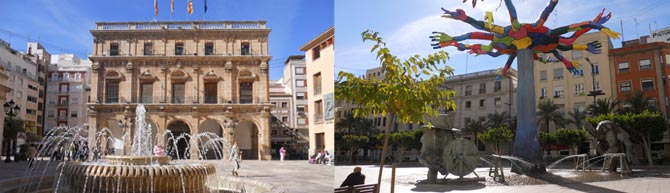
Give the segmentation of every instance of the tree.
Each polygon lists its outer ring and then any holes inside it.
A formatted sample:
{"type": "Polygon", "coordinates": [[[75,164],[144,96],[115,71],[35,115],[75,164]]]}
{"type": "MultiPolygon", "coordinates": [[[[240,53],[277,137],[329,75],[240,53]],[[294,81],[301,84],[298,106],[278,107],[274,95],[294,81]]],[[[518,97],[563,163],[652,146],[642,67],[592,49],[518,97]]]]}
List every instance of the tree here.
{"type": "Polygon", "coordinates": [[[609,120],[614,122],[629,134],[631,141],[642,145],[648,161],[649,166],[653,166],[653,161],[651,157],[650,143],[662,139],[662,134],[667,128],[667,123],[663,115],[657,112],[644,111],[639,114],[630,113],[620,114],[610,114],[600,115],[596,117],[587,117],[587,121],[592,124],[595,125],[604,120],[609,120]]]}
{"type": "Polygon", "coordinates": [[[4,124],[3,136],[7,143],[6,147],[6,151],[5,155],[7,156],[7,160],[9,160],[9,156],[12,156],[12,151],[17,147],[12,147],[16,142],[16,138],[19,132],[23,132],[24,130],[24,125],[25,121],[21,119],[16,118],[12,119],[6,118],[4,124]]]}
{"type": "Polygon", "coordinates": [[[497,110],[493,112],[495,113],[489,113],[487,116],[488,122],[487,120],[486,125],[490,128],[497,128],[505,126],[510,126],[510,117],[508,113],[509,112],[503,111],[502,113],[498,113],[497,110]]]}
{"type": "Polygon", "coordinates": [[[551,145],[555,145],[558,144],[558,139],[555,137],[557,136],[552,133],[543,132],[539,133],[538,138],[539,143],[545,148],[548,152],[551,146],[551,145]]]}
{"type": "Polygon", "coordinates": [[[543,99],[538,105],[539,112],[537,110],[538,124],[543,123],[542,125],[545,129],[548,134],[549,130],[549,123],[552,122],[557,125],[562,127],[564,123],[564,119],[562,113],[557,110],[559,110],[559,106],[555,104],[554,104],[553,100],[549,99],[543,99]]]}
{"type": "MultiPolygon", "coordinates": [[[[355,117],[367,116],[374,114],[390,115],[390,117],[395,117],[401,123],[416,123],[425,121],[426,117],[437,116],[440,108],[455,108],[455,104],[451,98],[456,92],[444,89],[434,89],[442,87],[448,75],[453,75],[453,69],[447,66],[441,67],[437,65],[445,63],[448,58],[448,54],[442,50],[423,58],[417,54],[407,59],[403,60],[393,55],[377,32],[367,30],[361,34],[364,42],[373,41],[371,52],[375,53],[385,74],[385,78],[367,78],[363,75],[359,76],[346,72],[339,72],[335,93],[338,99],[358,107],[353,110],[355,117]]],[[[388,148],[388,142],[393,119],[390,119],[386,127],[382,155],[386,155],[388,148]]],[[[380,184],[385,160],[381,158],[377,184],[380,184]]]]}
{"type": "Polygon", "coordinates": [[[591,114],[597,116],[597,115],[613,113],[616,111],[618,104],[619,106],[620,101],[617,100],[610,97],[603,99],[598,99],[596,102],[597,105],[589,105],[589,109],[591,112],[591,114]]]}
{"type": "Polygon", "coordinates": [[[404,156],[404,152],[409,151],[416,146],[415,143],[416,143],[415,139],[415,132],[413,131],[403,131],[401,132],[396,132],[392,134],[391,135],[391,141],[396,145],[400,147],[400,163],[402,163],[404,156]]]}
{"type": "Polygon", "coordinates": [[[478,139],[489,145],[491,145],[494,150],[495,154],[502,154],[502,150],[500,149],[500,145],[507,144],[511,142],[514,136],[511,130],[506,127],[495,127],[482,132],[478,137],[478,139]]]}
{"type": "Polygon", "coordinates": [[[653,100],[653,98],[649,96],[645,96],[644,92],[638,90],[635,94],[631,96],[626,96],[628,97],[625,101],[624,103],[630,105],[630,108],[624,109],[624,111],[638,114],[641,113],[646,110],[656,111],[656,109],[655,104],[650,103],[650,100],[653,100]]]}
{"type": "Polygon", "coordinates": [[[473,136],[474,136],[473,141],[477,141],[478,138],[477,137],[478,133],[485,131],[487,128],[485,120],[476,120],[468,122],[465,129],[463,130],[466,132],[472,132],[473,136]]]}
{"type": "Polygon", "coordinates": [[[574,152],[575,146],[589,139],[590,134],[586,131],[581,129],[559,129],[552,133],[555,137],[556,141],[559,145],[562,145],[570,147],[570,152],[574,152]]]}
{"type": "Polygon", "coordinates": [[[338,141],[338,146],[342,146],[350,152],[350,158],[349,162],[354,164],[353,159],[358,152],[358,151],[361,147],[365,147],[368,143],[369,141],[369,137],[367,136],[351,135],[344,135],[340,141],[338,141]]]}
{"type": "Polygon", "coordinates": [[[568,124],[575,124],[578,130],[582,128],[582,122],[586,117],[586,113],[584,112],[580,112],[576,107],[572,112],[568,112],[568,119],[567,119],[564,121],[568,124]]]}
{"type": "Polygon", "coordinates": [[[345,133],[349,135],[351,134],[351,130],[353,130],[356,125],[360,122],[360,119],[356,117],[354,117],[352,113],[345,113],[343,118],[338,120],[336,124],[335,123],[336,131],[337,131],[341,132],[346,131],[345,133]]]}

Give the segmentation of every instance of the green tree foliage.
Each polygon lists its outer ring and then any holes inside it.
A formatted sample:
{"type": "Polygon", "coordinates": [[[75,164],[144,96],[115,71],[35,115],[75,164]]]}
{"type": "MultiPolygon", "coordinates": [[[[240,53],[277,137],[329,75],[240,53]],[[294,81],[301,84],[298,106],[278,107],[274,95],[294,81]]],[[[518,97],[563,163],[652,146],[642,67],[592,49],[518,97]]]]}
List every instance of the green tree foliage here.
{"type": "Polygon", "coordinates": [[[487,126],[485,120],[481,120],[477,119],[479,120],[474,120],[469,122],[464,129],[465,132],[471,132],[473,135],[476,140],[477,138],[478,133],[485,131],[487,128],[487,126]]]}
{"type": "Polygon", "coordinates": [[[600,122],[604,120],[609,120],[614,122],[627,132],[633,142],[643,145],[644,149],[649,165],[653,167],[653,163],[651,159],[650,143],[662,139],[662,134],[667,128],[667,123],[663,115],[657,112],[644,111],[638,114],[633,113],[615,114],[605,114],[594,117],[587,117],[587,121],[595,126],[600,122]]]}
{"type": "Polygon", "coordinates": [[[568,124],[575,124],[577,129],[581,129],[582,127],[582,122],[585,118],[586,117],[586,113],[585,112],[581,112],[576,108],[574,108],[573,111],[568,113],[568,119],[565,120],[565,123],[568,124]]]}
{"type": "Polygon", "coordinates": [[[352,162],[353,158],[357,153],[360,148],[367,146],[367,145],[369,141],[369,137],[367,136],[353,135],[345,135],[338,141],[337,145],[342,147],[346,149],[350,152],[350,162],[352,162]]]}
{"type": "Polygon", "coordinates": [[[597,99],[596,104],[598,105],[596,106],[592,105],[594,104],[589,105],[589,111],[590,109],[592,115],[597,115],[613,113],[617,111],[617,106],[619,105],[620,101],[617,100],[610,97],[609,98],[601,99],[597,99]]]}
{"type": "Polygon", "coordinates": [[[562,127],[563,126],[565,121],[563,116],[561,112],[557,111],[559,110],[559,106],[555,104],[553,100],[549,99],[543,99],[538,105],[538,109],[537,114],[538,120],[538,124],[541,124],[542,127],[544,127],[546,132],[549,132],[549,122],[553,122],[557,125],[562,127]]]}
{"type": "Polygon", "coordinates": [[[497,128],[505,126],[509,127],[511,121],[508,112],[504,111],[500,113],[499,114],[497,110],[493,112],[495,113],[489,113],[487,116],[488,121],[486,123],[487,126],[491,128],[497,128]]]}
{"type": "Polygon", "coordinates": [[[496,154],[500,154],[502,153],[500,147],[500,145],[506,144],[510,143],[513,139],[514,135],[512,131],[506,127],[495,127],[487,130],[481,133],[478,137],[478,139],[487,144],[491,145],[496,153],[496,154]]]}
{"type": "Polygon", "coordinates": [[[570,147],[570,151],[573,151],[576,146],[577,145],[589,139],[590,135],[587,131],[579,129],[559,129],[554,132],[550,135],[554,135],[556,140],[557,144],[566,146],[570,147]]]}
{"type": "MultiPolygon", "coordinates": [[[[403,60],[392,54],[381,36],[376,32],[368,30],[361,34],[364,42],[369,41],[374,43],[371,50],[375,55],[385,73],[385,78],[366,78],[365,75],[357,76],[348,72],[339,72],[335,92],[337,99],[358,107],[353,110],[354,117],[359,117],[378,114],[396,116],[399,123],[413,123],[424,122],[427,117],[437,116],[440,108],[447,109],[455,109],[455,104],[451,98],[456,92],[445,89],[435,89],[442,87],[448,75],[453,75],[453,68],[443,65],[448,58],[448,54],[442,50],[424,57],[415,55],[403,60]]],[[[386,155],[388,147],[388,140],[392,124],[387,124],[382,154],[386,155]]],[[[381,159],[379,176],[377,183],[380,184],[385,160],[381,159]]]]}
{"type": "Polygon", "coordinates": [[[624,112],[630,112],[639,114],[646,110],[656,111],[656,109],[655,104],[650,103],[650,100],[654,99],[650,96],[645,96],[644,92],[640,90],[638,90],[632,96],[628,96],[624,103],[630,105],[630,107],[628,108],[623,109],[624,112]]]}
{"type": "Polygon", "coordinates": [[[555,145],[558,144],[558,140],[556,136],[552,133],[541,132],[538,136],[539,143],[546,149],[550,147],[551,145],[555,145]]]}

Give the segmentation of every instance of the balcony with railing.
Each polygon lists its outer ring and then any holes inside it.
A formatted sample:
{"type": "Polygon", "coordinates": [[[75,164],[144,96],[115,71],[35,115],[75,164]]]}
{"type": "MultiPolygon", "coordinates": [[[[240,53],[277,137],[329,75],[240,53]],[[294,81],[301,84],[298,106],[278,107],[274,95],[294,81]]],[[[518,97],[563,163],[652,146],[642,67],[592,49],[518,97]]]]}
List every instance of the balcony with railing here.
{"type": "Polygon", "coordinates": [[[212,30],[239,29],[266,29],[266,21],[187,21],[183,22],[98,22],[95,30],[100,30],[104,31],[109,30],[191,30],[195,29],[212,30]]]}

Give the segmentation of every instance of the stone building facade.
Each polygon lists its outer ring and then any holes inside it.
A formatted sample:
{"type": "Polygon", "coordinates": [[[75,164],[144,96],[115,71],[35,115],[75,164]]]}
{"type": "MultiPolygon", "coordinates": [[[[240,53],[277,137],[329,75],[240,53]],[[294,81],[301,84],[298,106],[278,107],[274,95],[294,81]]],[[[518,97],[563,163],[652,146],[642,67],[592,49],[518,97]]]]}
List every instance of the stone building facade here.
{"type": "MultiPolygon", "coordinates": [[[[152,133],[157,134],[154,140],[159,144],[164,144],[166,139],[163,134],[168,130],[175,136],[208,132],[224,137],[227,141],[224,146],[235,140],[242,152],[242,159],[270,159],[270,112],[268,70],[268,63],[271,59],[268,53],[268,36],[271,30],[267,28],[264,21],[188,21],[186,22],[99,22],[91,32],[94,38],[93,53],[89,58],[92,62],[92,76],[91,96],[88,104],[90,127],[98,131],[108,128],[112,136],[120,139],[124,129],[132,131],[135,126],[131,123],[124,127],[123,120],[134,120],[136,105],[142,103],[147,110],[146,121],[152,127],[152,133]]],[[[197,152],[198,140],[191,138],[188,143],[193,153],[197,152]]],[[[89,132],[89,143],[95,143],[95,132],[89,132]]],[[[184,143],[177,145],[181,152],[188,146],[184,143]]],[[[191,155],[190,159],[195,159],[199,156],[191,155]]]]}

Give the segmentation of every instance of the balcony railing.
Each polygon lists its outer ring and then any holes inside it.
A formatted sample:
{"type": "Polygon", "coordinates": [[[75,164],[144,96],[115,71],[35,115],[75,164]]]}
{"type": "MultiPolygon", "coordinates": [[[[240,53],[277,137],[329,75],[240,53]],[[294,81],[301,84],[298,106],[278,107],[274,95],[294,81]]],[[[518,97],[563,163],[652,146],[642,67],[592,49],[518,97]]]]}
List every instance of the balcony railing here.
{"type": "Polygon", "coordinates": [[[218,100],[217,102],[217,97],[215,96],[205,96],[204,99],[204,103],[207,104],[217,104],[218,100]]]}
{"type": "Polygon", "coordinates": [[[97,23],[96,30],[159,30],[163,29],[170,30],[199,29],[266,29],[265,21],[195,21],[191,22],[101,22],[97,23]]]}
{"type": "Polygon", "coordinates": [[[144,97],[139,97],[128,99],[121,97],[99,97],[97,101],[88,101],[94,103],[111,104],[132,103],[155,104],[265,104],[263,103],[259,103],[260,99],[247,99],[233,100],[223,97],[209,96],[199,96],[201,97],[188,96],[184,97],[184,96],[175,97],[169,96],[142,96],[144,97]]]}

